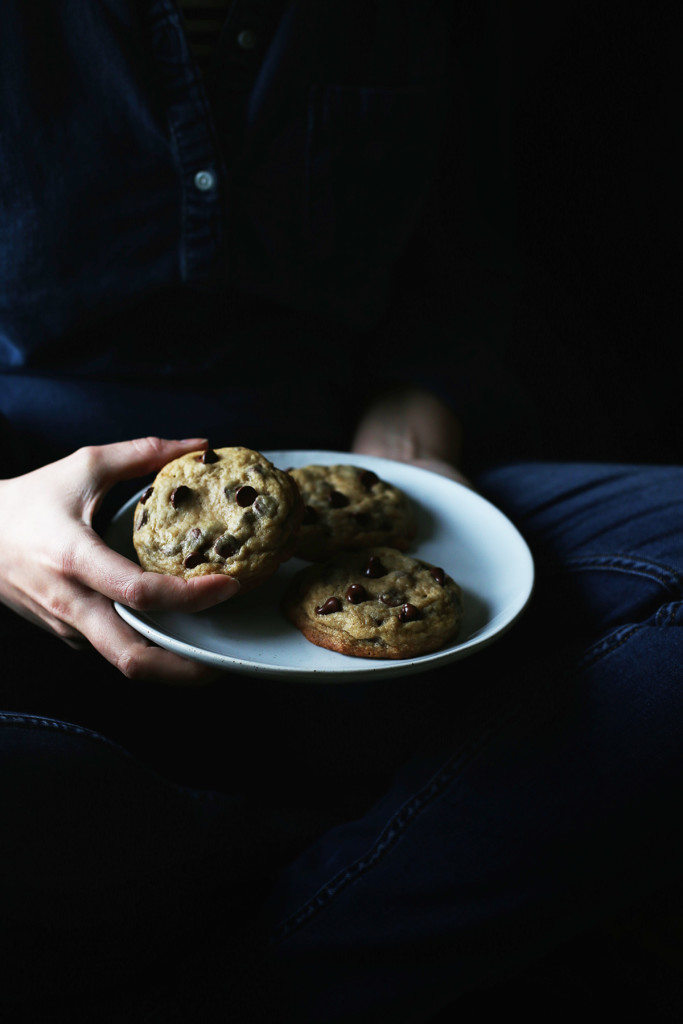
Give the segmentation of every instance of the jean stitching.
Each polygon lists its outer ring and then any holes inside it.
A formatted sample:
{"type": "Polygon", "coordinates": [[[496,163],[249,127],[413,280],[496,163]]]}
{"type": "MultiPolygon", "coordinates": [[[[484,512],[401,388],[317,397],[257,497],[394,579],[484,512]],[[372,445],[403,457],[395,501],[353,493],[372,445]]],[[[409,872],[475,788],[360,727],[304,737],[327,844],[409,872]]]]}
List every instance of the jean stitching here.
{"type": "MultiPolygon", "coordinates": [[[[648,626],[647,622],[627,626],[616,630],[589,649],[576,665],[576,672],[581,671],[595,664],[598,660],[623,646],[636,632],[648,626]]],[[[674,624],[676,615],[683,605],[683,601],[679,600],[664,605],[659,608],[650,621],[659,627],[670,627],[674,624]]]]}
{"type": "Polygon", "coordinates": [[[40,729],[44,728],[93,738],[106,743],[108,742],[104,737],[92,731],[80,726],[54,719],[49,719],[40,717],[0,712],[0,723],[19,727],[40,729]]]}
{"type": "Polygon", "coordinates": [[[106,737],[90,729],[56,719],[52,719],[35,716],[0,712],[0,726],[4,725],[25,730],[48,730],[81,737],[97,745],[106,747],[113,755],[124,761],[137,764],[158,787],[166,791],[178,795],[192,793],[187,788],[173,784],[125,749],[106,737]]]}
{"type": "Polygon", "coordinates": [[[683,579],[678,572],[671,567],[647,560],[624,555],[603,556],[597,555],[587,555],[569,558],[565,564],[565,568],[574,571],[587,571],[597,568],[607,571],[620,572],[642,576],[656,581],[672,594],[679,597],[683,591],[683,579]]]}
{"type": "Polygon", "coordinates": [[[655,618],[655,622],[658,626],[667,627],[674,624],[677,614],[683,606],[683,601],[675,601],[661,607],[656,614],[655,618]]]}
{"type": "Polygon", "coordinates": [[[467,759],[467,753],[446,760],[440,769],[418,793],[404,803],[400,809],[389,819],[379,836],[367,853],[338,873],[326,883],[302,906],[274,929],[270,940],[272,944],[290,935],[321,910],[342,890],[366,873],[396,845],[409,826],[423,810],[437,798],[454,775],[457,767],[467,759]]]}
{"type": "Polygon", "coordinates": [[[577,663],[574,670],[576,674],[590,667],[607,655],[622,647],[636,632],[643,628],[643,624],[640,623],[616,630],[607,637],[591,647],[577,663]]]}
{"type": "MultiPolygon", "coordinates": [[[[287,938],[326,907],[341,891],[359,879],[383,859],[396,845],[421,813],[443,794],[462,768],[481,752],[487,746],[503,725],[508,726],[523,719],[531,721],[544,715],[549,704],[564,692],[564,688],[559,685],[556,691],[545,690],[531,702],[525,695],[506,709],[494,713],[480,724],[478,733],[461,752],[446,759],[441,767],[421,789],[409,799],[390,817],[377,838],[367,852],[319,887],[316,893],[272,930],[269,940],[271,946],[287,938]]],[[[571,677],[568,671],[560,677],[568,684],[571,677]]]]}
{"type": "MultiPolygon", "coordinates": [[[[569,489],[562,494],[563,501],[583,495],[619,480],[627,478],[629,472],[620,470],[608,476],[589,480],[569,489]]],[[[557,497],[553,496],[526,511],[521,518],[525,520],[531,520],[540,513],[555,506],[557,502],[557,497]]]]}

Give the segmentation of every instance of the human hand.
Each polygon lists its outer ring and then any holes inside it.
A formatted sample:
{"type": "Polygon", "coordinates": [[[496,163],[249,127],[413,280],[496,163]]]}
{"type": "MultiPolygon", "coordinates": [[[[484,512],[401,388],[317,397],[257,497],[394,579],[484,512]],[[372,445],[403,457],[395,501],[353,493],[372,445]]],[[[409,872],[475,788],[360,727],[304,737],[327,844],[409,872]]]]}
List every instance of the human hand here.
{"type": "Polygon", "coordinates": [[[462,434],[460,424],[454,414],[435,396],[428,392],[414,388],[400,388],[381,394],[366,410],[357,427],[352,444],[352,451],[396,460],[439,473],[467,486],[473,486],[459,468],[462,444],[462,434]]]}
{"type": "Polygon", "coordinates": [[[173,441],[150,437],[120,443],[82,448],[65,458],[20,477],[0,482],[0,601],[76,648],[91,645],[128,678],[188,684],[205,681],[213,672],[208,668],[152,645],[120,618],[113,606],[113,600],[136,610],[169,609],[195,613],[233,596],[240,587],[237,581],[218,573],[188,580],[149,572],[110,549],[93,529],[93,516],[106,493],[118,482],[157,471],[167,462],[189,451],[207,447],[204,439],[173,441]]]}

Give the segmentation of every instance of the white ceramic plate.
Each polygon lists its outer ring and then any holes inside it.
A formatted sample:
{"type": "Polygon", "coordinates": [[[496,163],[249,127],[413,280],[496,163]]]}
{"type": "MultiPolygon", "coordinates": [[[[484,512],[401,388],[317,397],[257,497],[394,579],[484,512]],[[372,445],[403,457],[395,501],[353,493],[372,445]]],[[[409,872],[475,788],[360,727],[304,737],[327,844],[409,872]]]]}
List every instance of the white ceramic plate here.
{"type": "MultiPolygon", "coordinates": [[[[284,469],[312,464],[355,464],[375,471],[380,477],[404,490],[416,505],[419,531],[410,553],[444,568],[463,587],[465,613],[457,642],[437,652],[408,660],[361,659],[327,651],[308,642],[280,611],[281,597],[293,574],[307,564],[295,558],[284,564],[267,583],[255,590],[201,613],[137,612],[116,603],[116,609],[125,621],[154,643],[186,657],[239,673],[289,677],[314,682],[347,682],[425,671],[473,654],[501,636],[521,614],[531,595],[534,577],[533,559],[524,540],[505,515],[475,492],[440,475],[391,460],[340,452],[303,450],[263,452],[277,466],[284,469]]],[[[111,547],[136,562],[132,539],[135,496],[122,507],[110,524],[106,538],[111,547]]]]}

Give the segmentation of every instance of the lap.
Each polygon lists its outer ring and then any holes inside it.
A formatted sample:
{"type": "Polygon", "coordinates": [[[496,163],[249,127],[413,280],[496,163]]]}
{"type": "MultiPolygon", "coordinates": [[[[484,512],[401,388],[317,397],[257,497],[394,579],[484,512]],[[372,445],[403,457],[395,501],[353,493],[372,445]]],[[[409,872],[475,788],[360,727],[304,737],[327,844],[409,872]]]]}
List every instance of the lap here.
{"type": "MultiPolygon", "coordinates": [[[[525,464],[492,470],[479,481],[482,491],[512,518],[532,546],[540,579],[531,606],[516,628],[492,648],[441,673],[365,687],[314,687],[229,677],[207,691],[179,694],[156,689],[137,699],[129,683],[103,682],[99,696],[109,702],[112,720],[125,738],[126,709],[141,718],[130,745],[145,756],[145,735],[164,772],[174,774],[172,748],[160,755],[148,734],[162,728],[188,749],[180,776],[203,745],[216,753],[201,764],[202,783],[219,772],[219,787],[282,808],[314,809],[310,838],[297,856],[298,838],[280,864],[280,878],[266,899],[255,933],[271,952],[270,979],[301,1011],[297,1019],[328,1019],[322,1005],[340,985],[354,1004],[347,1019],[380,1019],[392,999],[423,999],[426,988],[449,999],[486,975],[530,956],[551,935],[561,937],[611,910],[682,855],[670,808],[681,798],[682,695],[679,683],[683,652],[680,629],[683,470],[679,468],[525,464]],[[388,982],[373,1018],[367,995],[370,977],[388,982]],[[302,991],[313,1001],[302,1007],[302,991]]],[[[68,706],[78,718],[78,691],[73,689],[68,706]]]]}

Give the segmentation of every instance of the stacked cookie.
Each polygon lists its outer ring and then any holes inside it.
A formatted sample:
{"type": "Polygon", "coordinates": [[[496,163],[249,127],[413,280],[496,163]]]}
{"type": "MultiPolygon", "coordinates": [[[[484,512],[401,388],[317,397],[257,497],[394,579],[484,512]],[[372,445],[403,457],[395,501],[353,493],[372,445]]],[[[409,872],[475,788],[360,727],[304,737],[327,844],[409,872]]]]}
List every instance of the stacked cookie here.
{"type": "Polygon", "coordinates": [[[381,479],[372,471],[351,465],[311,466],[290,470],[304,501],[304,515],[296,546],[297,556],[315,563],[295,575],[282,603],[286,615],[312,643],[344,654],[367,658],[407,659],[439,649],[456,636],[462,616],[462,594],[459,586],[442,569],[405,554],[417,532],[415,511],[407,496],[397,487],[381,479]]]}
{"type": "Polygon", "coordinates": [[[416,535],[417,527],[414,510],[406,495],[398,488],[380,479],[374,471],[351,465],[310,465],[289,471],[298,486],[304,503],[304,515],[296,546],[296,556],[309,561],[323,561],[343,550],[379,544],[406,550],[416,535]]]}
{"type": "Polygon", "coordinates": [[[186,577],[219,572],[238,578],[244,591],[260,584],[291,554],[311,563],[293,577],[283,599],[283,612],[310,642],[340,653],[363,658],[410,659],[440,649],[456,637],[462,617],[462,591],[443,569],[405,553],[418,532],[414,506],[402,491],[372,471],[353,465],[313,465],[282,471],[254,450],[238,447],[190,453],[166,465],[140,499],[135,513],[134,542],[142,568],[186,577]]]}

